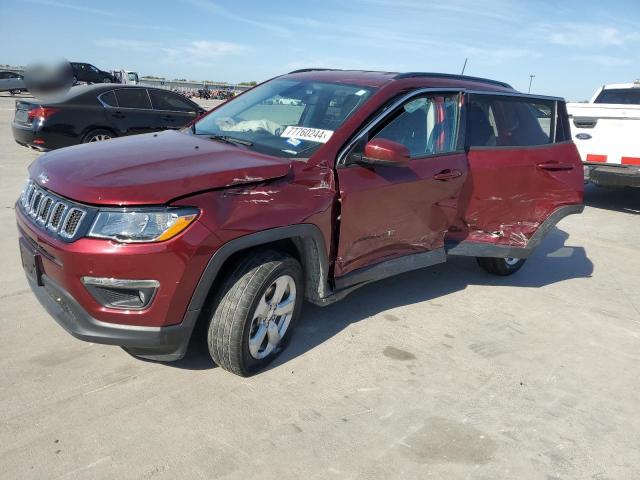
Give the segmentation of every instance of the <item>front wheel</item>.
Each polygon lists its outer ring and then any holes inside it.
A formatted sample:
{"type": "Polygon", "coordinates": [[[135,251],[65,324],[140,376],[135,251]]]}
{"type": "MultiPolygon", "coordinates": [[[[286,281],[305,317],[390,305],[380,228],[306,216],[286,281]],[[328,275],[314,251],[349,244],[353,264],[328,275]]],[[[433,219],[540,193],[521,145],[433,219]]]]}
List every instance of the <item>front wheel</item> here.
{"type": "Polygon", "coordinates": [[[298,261],[286,254],[270,250],[263,250],[249,253],[235,265],[218,294],[208,329],[207,340],[209,351],[215,363],[226,370],[241,376],[248,376],[263,368],[285,349],[302,306],[304,285],[302,269],[298,261]]]}
{"type": "Polygon", "coordinates": [[[512,274],[519,270],[523,265],[527,259],[521,259],[509,257],[510,258],[500,258],[478,257],[477,261],[481,268],[492,274],[503,276],[507,276],[512,274]]]}

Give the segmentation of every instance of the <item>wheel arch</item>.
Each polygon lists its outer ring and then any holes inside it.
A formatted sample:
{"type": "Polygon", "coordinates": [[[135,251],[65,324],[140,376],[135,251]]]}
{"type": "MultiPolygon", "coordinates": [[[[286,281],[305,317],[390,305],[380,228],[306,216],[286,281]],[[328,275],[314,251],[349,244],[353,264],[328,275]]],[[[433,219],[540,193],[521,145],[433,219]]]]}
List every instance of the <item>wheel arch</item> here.
{"type": "Polygon", "coordinates": [[[243,236],[227,242],[213,254],[201,276],[188,307],[188,311],[199,311],[203,309],[225,271],[239,256],[257,248],[271,248],[287,252],[296,258],[301,264],[305,278],[305,298],[312,303],[321,304],[323,299],[331,295],[332,291],[329,282],[329,264],[326,246],[323,235],[318,227],[312,224],[299,224],[275,228],[243,236]]]}

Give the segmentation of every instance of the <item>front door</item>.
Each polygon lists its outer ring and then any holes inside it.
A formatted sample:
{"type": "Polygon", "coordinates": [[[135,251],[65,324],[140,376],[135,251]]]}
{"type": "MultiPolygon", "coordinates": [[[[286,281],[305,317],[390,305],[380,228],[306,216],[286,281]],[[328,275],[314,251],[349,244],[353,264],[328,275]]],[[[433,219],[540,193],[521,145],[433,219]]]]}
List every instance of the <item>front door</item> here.
{"type": "Polygon", "coordinates": [[[411,254],[443,250],[444,236],[457,215],[458,196],[466,177],[467,169],[466,157],[458,138],[460,94],[456,93],[419,94],[409,99],[392,111],[362,138],[345,158],[338,170],[341,204],[339,239],[334,272],[337,277],[385,261],[411,254]],[[408,165],[401,167],[357,164],[366,143],[375,138],[383,138],[405,145],[412,155],[408,165]]]}
{"type": "Polygon", "coordinates": [[[513,247],[525,247],[528,241],[544,221],[559,207],[582,204],[583,184],[583,171],[575,145],[571,142],[564,104],[561,100],[522,95],[469,94],[465,99],[467,126],[466,144],[468,149],[469,177],[462,194],[460,204],[463,229],[457,234],[453,234],[457,239],[513,247]]]}

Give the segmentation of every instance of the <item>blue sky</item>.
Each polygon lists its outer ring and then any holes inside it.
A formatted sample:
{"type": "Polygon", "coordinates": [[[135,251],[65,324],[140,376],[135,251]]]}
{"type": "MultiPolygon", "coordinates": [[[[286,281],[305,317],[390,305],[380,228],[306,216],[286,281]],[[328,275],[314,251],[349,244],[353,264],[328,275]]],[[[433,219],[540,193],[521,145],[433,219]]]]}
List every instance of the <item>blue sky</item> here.
{"type": "Polygon", "coordinates": [[[640,77],[640,4],[639,0],[608,1],[582,0],[578,1],[450,0],[435,2],[424,0],[332,0],[312,2],[276,0],[261,1],[187,0],[158,1],[0,0],[0,22],[3,40],[0,44],[0,63],[21,64],[51,57],[90,62],[103,69],[120,67],[163,77],[230,81],[261,80],[295,69],[309,66],[400,71],[438,71],[459,74],[466,56],[470,59],[465,73],[507,81],[522,92],[528,89],[529,74],[535,74],[532,92],[559,95],[571,100],[587,99],[603,83],[628,82],[640,77]]]}

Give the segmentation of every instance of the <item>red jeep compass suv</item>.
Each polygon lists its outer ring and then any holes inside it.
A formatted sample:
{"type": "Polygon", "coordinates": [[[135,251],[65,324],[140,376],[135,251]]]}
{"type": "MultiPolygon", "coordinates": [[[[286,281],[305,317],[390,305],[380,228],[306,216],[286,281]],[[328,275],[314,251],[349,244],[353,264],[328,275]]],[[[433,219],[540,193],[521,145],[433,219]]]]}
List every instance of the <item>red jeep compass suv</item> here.
{"type": "Polygon", "coordinates": [[[183,357],[196,322],[206,322],[209,351],[218,365],[240,375],[250,375],[274,358],[286,346],[305,299],[317,305],[327,305],[367,282],[446,261],[449,255],[474,256],[487,271],[504,276],[516,272],[559,219],[583,210],[583,174],[580,159],[571,138],[563,99],[521,94],[502,82],[456,75],[325,70],[300,70],[268,81],[223,104],[182,131],[168,131],[67,148],[45,154],[29,167],[30,176],[16,207],[23,265],[33,290],[50,314],[71,334],[83,340],[118,345],[141,357],[169,361],[183,357]]]}

